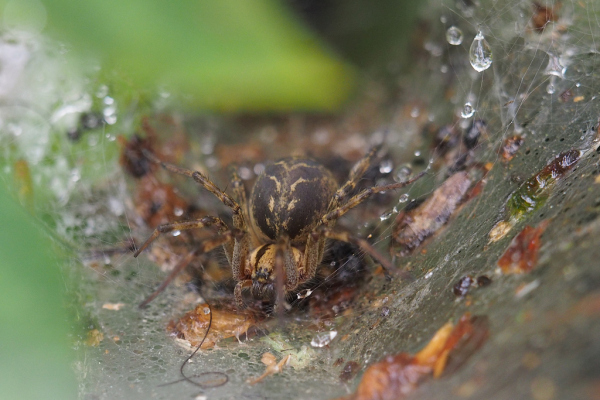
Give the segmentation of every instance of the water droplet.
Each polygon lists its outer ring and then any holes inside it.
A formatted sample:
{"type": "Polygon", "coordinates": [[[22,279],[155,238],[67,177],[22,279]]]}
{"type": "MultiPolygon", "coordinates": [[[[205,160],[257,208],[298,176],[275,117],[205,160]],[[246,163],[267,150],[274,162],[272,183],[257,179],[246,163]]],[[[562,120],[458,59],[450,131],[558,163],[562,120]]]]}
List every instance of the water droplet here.
{"type": "Polygon", "coordinates": [[[211,134],[206,134],[201,141],[201,152],[205,155],[209,155],[213,153],[215,147],[216,141],[214,136],[211,132],[211,134]]]}
{"type": "Polygon", "coordinates": [[[400,203],[406,203],[409,199],[409,195],[405,193],[401,195],[398,201],[400,203]]]}
{"type": "Polygon", "coordinates": [[[549,83],[546,88],[546,90],[548,94],[552,94],[555,93],[555,86],[551,83],[549,83]]]}
{"type": "Polygon", "coordinates": [[[474,115],[476,111],[475,109],[470,102],[466,102],[461,113],[461,117],[465,119],[470,118],[474,115]]]}
{"type": "Polygon", "coordinates": [[[183,215],[184,211],[184,210],[178,207],[175,207],[173,211],[175,216],[179,216],[178,217],[183,215]]]}
{"type": "Polygon", "coordinates": [[[204,307],[203,310],[204,314],[206,315],[210,314],[211,311],[209,307],[204,307]]]}
{"type": "Polygon", "coordinates": [[[320,348],[325,346],[329,344],[337,335],[337,331],[331,331],[327,332],[323,332],[316,335],[311,341],[311,346],[320,348]]]}
{"type": "Polygon", "coordinates": [[[385,174],[386,174],[390,173],[393,169],[393,161],[388,159],[381,162],[379,169],[380,173],[385,174]]]}
{"type": "Polygon", "coordinates": [[[446,39],[450,45],[459,45],[462,43],[463,39],[463,33],[460,29],[455,26],[451,26],[446,32],[446,39]]]}
{"type": "Polygon", "coordinates": [[[257,176],[263,173],[265,169],[265,165],[261,163],[259,163],[254,165],[253,170],[254,172],[257,176]]]}
{"type": "Polygon", "coordinates": [[[326,129],[317,129],[311,136],[312,141],[316,144],[321,145],[325,145],[329,143],[331,139],[330,138],[330,132],[326,129]]]}
{"type": "Polygon", "coordinates": [[[103,97],[107,96],[109,89],[107,85],[102,84],[102,85],[99,86],[96,92],[96,97],[101,98],[105,98],[103,97]]]}
{"type": "Polygon", "coordinates": [[[78,182],[81,178],[81,174],[79,170],[77,169],[73,169],[71,172],[71,180],[74,182],[78,182]]]}
{"type": "Polygon", "coordinates": [[[392,211],[384,212],[386,213],[381,214],[380,219],[381,221],[385,221],[389,219],[394,213],[393,209],[392,211]]]}
{"type": "Polygon", "coordinates": [[[117,121],[117,116],[114,114],[106,116],[105,117],[104,119],[106,123],[110,125],[114,125],[117,121]]]}
{"type": "Polygon", "coordinates": [[[428,279],[432,277],[433,273],[433,271],[430,271],[426,273],[424,277],[426,279],[428,279]]]}
{"type": "Polygon", "coordinates": [[[492,63],[492,52],[491,48],[481,32],[479,32],[473,41],[470,47],[469,54],[469,59],[472,66],[476,71],[481,72],[489,68],[492,63]]]}
{"type": "Polygon", "coordinates": [[[413,107],[410,113],[410,115],[412,118],[416,118],[420,115],[420,111],[418,107],[413,107]]]}
{"type": "Polygon", "coordinates": [[[421,155],[421,151],[417,150],[415,151],[414,152],[414,156],[416,157],[420,157],[421,155]]]}
{"type": "Polygon", "coordinates": [[[176,230],[172,232],[172,236],[176,237],[180,235],[181,233],[181,231],[177,230],[176,230]]]}
{"type": "Polygon", "coordinates": [[[253,172],[250,168],[243,166],[244,167],[240,167],[238,171],[239,175],[242,180],[248,180],[252,178],[253,176],[253,172]]]}
{"type": "Polygon", "coordinates": [[[412,169],[410,164],[405,164],[398,167],[396,172],[394,175],[394,180],[397,182],[403,182],[409,179],[411,172],[412,174],[412,169]]]}
{"type": "Polygon", "coordinates": [[[98,135],[94,134],[89,134],[88,137],[88,145],[91,147],[98,145],[99,139],[98,135]]]}

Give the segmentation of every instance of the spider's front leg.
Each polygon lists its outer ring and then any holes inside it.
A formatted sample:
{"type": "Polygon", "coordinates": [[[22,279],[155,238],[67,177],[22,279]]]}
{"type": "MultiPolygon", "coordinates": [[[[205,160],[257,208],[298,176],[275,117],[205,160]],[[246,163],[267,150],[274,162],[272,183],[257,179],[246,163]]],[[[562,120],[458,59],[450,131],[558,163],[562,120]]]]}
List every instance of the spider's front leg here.
{"type": "Polygon", "coordinates": [[[196,229],[213,226],[218,226],[219,232],[223,233],[228,229],[224,222],[220,218],[211,216],[206,216],[196,220],[179,222],[160,225],[154,230],[152,234],[134,254],[134,257],[138,257],[140,253],[144,250],[161,234],[176,231],[196,229]]]}
{"type": "Polygon", "coordinates": [[[245,279],[237,282],[237,283],[234,290],[234,297],[236,304],[237,308],[241,310],[245,308],[246,306],[243,300],[243,296],[242,293],[244,288],[252,285],[252,280],[250,279],[245,279]]]}

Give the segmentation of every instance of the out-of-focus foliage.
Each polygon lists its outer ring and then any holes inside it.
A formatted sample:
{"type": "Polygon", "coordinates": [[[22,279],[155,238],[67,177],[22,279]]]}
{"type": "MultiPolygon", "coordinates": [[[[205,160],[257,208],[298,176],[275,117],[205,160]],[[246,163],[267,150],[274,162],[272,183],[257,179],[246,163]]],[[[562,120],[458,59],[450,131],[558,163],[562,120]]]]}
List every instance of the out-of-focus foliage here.
{"type": "MultiPolygon", "coordinates": [[[[287,110],[292,109],[325,110],[336,108],[346,99],[353,86],[353,74],[350,68],[332,55],[279,2],[271,0],[238,1],[234,0],[206,1],[183,0],[174,2],[162,0],[86,0],[42,0],[42,19],[47,14],[47,30],[74,45],[81,52],[99,55],[107,65],[116,67],[127,74],[133,83],[142,87],[164,83],[168,89],[189,94],[191,105],[219,110],[287,110]]],[[[25,0],[30,3],[38,0],[25,0]]]]}
{"type": "Polygon", "coordinates": [[[76,399],[76,385],[70,362],[73,356],[69,351],[67,335],[71,327],[66,315],[62,294],[64,290],[65,280],[61,277],[57,257],[51,253],[48,240],[24,210],[14,202],[4,186],[0,183],[0,244],[0,332],[0,359],[0,390],[2,399],[76,399]]]}

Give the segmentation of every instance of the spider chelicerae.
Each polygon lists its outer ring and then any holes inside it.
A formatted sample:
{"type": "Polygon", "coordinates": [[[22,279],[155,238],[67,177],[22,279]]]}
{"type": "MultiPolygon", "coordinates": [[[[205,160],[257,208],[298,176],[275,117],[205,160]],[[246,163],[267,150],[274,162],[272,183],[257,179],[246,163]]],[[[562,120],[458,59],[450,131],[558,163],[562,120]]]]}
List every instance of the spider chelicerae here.
{"type": "Polygon", "coordinates": [[[344,231],[334,229],[334,225],[339,218],[374,194],[403,187],[419,179],[425,171],[406,181],[367,188],[354,195],[350,195],[373,161],[378,149],[373,147],[351,170],[347,181],[340,188],[330,172],[316,161],[304,158],[285,158],[268,165],[257,179],[253,187],[248,202],[245,188],[235,169],[231,169],[231,181],[233,197],[221,190],[204,174],[161,161],[150,151],[143,149],[142,153],[149,160],[174,173],[190,177],[216,196],[232,212],[233,228],[228,227],[220,217],[206,216],[199,219],[160,225],[135,253],[135,258],[160,235],[168,232],[216,226],[218,234],[202,242],[181,261],[154,293],[139,305],[143,307],[156,297],[195,256],[222,246],[236,282],[234,296],[238,307],[244,308],[242,291],[249,286],[254,297],[274,293],[276,305],[283,304],[286,294],[294,291],[314,277],[323,258],[327,238],[352,243],[358,246],[389,270],[395,269],[390,261],[381,255],[365,240],[344,231]]]}

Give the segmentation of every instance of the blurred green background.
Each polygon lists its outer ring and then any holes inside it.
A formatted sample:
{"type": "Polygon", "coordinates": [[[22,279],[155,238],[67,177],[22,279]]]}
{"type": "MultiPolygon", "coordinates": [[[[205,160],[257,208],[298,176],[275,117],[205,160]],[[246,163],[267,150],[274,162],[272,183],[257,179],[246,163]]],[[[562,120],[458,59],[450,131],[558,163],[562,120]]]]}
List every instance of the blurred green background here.
{"type": "Polygon", "coordinates": [[[382,65],[404,59],[405,42],[401,39],[410,30],[412,18],[415,14],[416,2],[404,1],[381,1],[375,5],[367,1],[290,1],[261,0],[253,1],[226,0],[215,2],[186,0],[177,2],[134,0],[77,1],[69,0],[3,0],[0,5],[4,10],[5,25],[29,25],[75,46],[79,54],[101,58],[104,67],[116,68],[127,76],[134,87],[147,87],[162,84],[170,90],[187,94],[190,106],[215,110],[238,111],[334,110],[340,107],[356,87],[357,77],[355,66],[382,65]]]}

